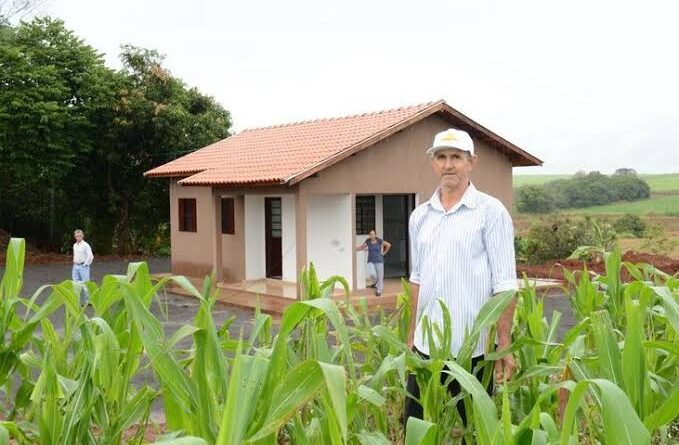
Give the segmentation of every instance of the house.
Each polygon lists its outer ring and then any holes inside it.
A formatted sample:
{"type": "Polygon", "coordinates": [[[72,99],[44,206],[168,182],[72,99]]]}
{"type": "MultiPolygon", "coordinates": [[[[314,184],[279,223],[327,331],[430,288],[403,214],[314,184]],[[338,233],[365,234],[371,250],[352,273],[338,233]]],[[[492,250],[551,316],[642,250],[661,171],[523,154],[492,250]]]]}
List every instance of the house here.
{"type": "Polygon", "coordinates": [[[512,198],[512,167],[541,165],[542,161],[457,111],[442,100],[414,106],[352,116],[317,120],[246,130],[146,172],[148,178],[170,178],[172,273],[201,278],[215,269],[219,282],[240,282],[269,278],[295,282],[302,267],[313,261],[320,278],[336,275],[345,276],[353,289],[365,288],[365,252],[356,252],[354,247],[364,241],[370,228],[375,227],[379,236],[393,243],[392,251],[385,258],[385,276],[407,276],[409,270],[408,217],[418,204],[428,200],[438,184],[425,152],[437,132],[453,127],[465,130],[472,136],[480,162],[472,176],[477,188],[497,197],[510,209],[512,198]]]}

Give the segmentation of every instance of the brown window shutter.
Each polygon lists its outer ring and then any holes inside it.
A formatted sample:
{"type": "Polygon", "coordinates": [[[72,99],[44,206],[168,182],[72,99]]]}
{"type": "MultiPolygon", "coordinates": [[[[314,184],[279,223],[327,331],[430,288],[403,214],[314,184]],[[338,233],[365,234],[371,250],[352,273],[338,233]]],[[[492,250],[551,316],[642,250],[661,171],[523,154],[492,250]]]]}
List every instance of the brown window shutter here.
{"type": "Polygon", "coordinates": [[[192,232],[197,232],[196,200],[195,198],[180,198],[178,202],[179,231],[192,232]]]}
{"type": "Polygon", "coordinates": [[[221,201],[221,234],[235,234],[235,225],[234,202],[234,198],[222,198],[221,201]]]}

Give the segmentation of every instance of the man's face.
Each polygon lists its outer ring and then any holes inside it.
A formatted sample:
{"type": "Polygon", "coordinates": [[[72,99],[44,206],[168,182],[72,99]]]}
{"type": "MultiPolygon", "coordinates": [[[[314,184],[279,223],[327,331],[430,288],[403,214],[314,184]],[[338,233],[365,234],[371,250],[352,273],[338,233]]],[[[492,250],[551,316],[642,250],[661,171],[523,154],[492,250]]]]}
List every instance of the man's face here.
{"type": "Polygon", "coordinates": [[[448,149],[442,149],[436,152],[432,158],[431,163],[434,171],[440,179],[440,187],[448,189],[455,189],[466,186],[469,181],[471,173],[476,162],[476,156],[471,156],[468,152],[457,149],[452,148],[448,149]]]}
{"type": "Polygon", "coordinates": [[[74,235],[76,242],[79,242],[83,240],[83,234],[81,233],[75,233],[74,235]]]}

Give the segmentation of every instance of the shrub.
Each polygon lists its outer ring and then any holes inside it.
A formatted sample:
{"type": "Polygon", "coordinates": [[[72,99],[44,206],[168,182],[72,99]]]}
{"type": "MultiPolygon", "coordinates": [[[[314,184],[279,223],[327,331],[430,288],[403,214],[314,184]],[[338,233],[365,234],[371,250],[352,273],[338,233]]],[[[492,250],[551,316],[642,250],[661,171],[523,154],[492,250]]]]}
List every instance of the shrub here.
{"type": "Polygon", "coordinates": [[[516,259],[518,262],[523,263],[529,262],[529,255],[533,252],[538,248],[537,241],[531,238],[527,237],[516,236],[514,240],[516,259]]]}
{"type": "Polygon", "coordinates": [[[521,241],[523,259],[528,263],[537,264],[550,260],[568,258],[581,246],[588,246],[592,248],[587,251],[611,250],[616,240],[616,234],[611,225],[597,220],[589,216],[580,220],[576,220],[556,214],[548,217],[531,227],[527,237],[521,241]]]}
{"type": "Polygon", "coordinates": [[[517,195],[517,211],[524,213],[548,213],[554,210],[554,205],[551,198],[545,191],[544,187],[536,185],[529,185],[519,188],[517,195]]]}
{"type": "Polygon", "coordinates": [[[170,227],[168,223],[161,223],[155,227],[155,230],[138,236],[138,250],[145,255],[154,256],[169,257],[171,253],[170,242],[170,227]]]}
{"type": "Polygon", "coordinates": [[[613,224],[613,226],[618,233],[627,233],[632,235],[638,238],[643,237],[646,230],[646,224],[641,217],[633,214],[625,214],[617,219],[613,224]]]}
{"type": "Polygon", "coordinates": [[[667,255],[679,244],[678,240],[668,237],[663,226],[659,224],[651,224],[646,231],[647,238],[643,241],[639,247],[640,251],[650,253],[656,255],[667,255]]]}

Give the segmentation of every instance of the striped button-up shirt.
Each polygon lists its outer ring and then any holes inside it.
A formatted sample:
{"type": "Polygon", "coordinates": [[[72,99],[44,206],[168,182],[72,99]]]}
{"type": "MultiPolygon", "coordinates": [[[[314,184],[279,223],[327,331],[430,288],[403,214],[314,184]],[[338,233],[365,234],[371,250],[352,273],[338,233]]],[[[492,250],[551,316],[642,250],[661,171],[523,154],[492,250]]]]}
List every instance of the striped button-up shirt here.
{"type": "MultiPolygon", "coordinates": [[[[515,259],[513,226],[509,213],[499,200],[479,191],[471,183],[460,201],[446,212],[442,205],[438,189],[429,201],[417,207],[411,215],[409,225],[412,259],[411,282],[419,285],[419,295],[414,345],[422,352],[429,354],[428,341],[424,336],[422,317],[426,315],[431,322],[443,326],[443,318],[438,299],[443,300],[451,314],[452,330],[451,353],[455,358],[463,342],[466,330],[470,330],[480,309],[493,295],[503,291],[518,289],[515,259]]],[[[487,345],[488,330],[483,330],[473,356],[483,355],[487,345]]]]}

